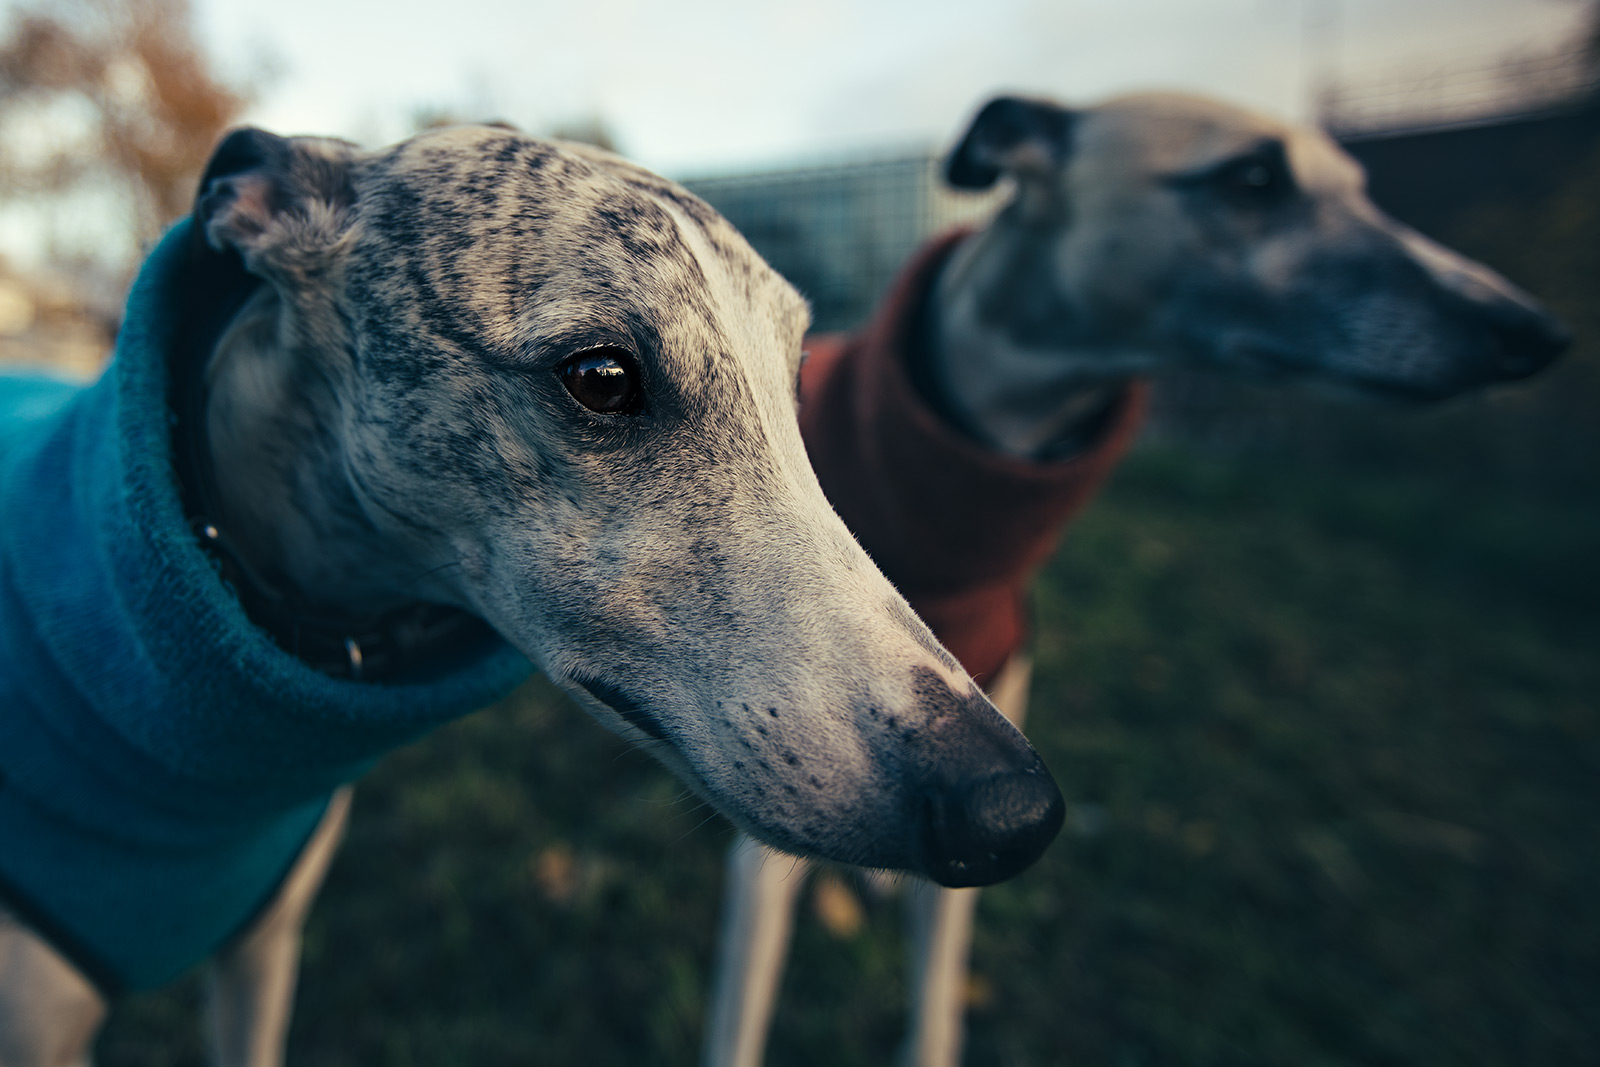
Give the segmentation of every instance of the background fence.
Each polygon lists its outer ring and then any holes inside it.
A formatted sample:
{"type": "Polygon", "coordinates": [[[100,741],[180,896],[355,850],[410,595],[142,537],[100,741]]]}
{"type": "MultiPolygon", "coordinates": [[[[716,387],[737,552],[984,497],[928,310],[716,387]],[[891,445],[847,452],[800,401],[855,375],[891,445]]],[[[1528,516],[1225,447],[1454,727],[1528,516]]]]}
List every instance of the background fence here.
{"type": "Polygon", "coordinates": [[[908,255],[932,233],[984,217],[998,204],[1001,194],[963,194],[946,189],[938,175],[938,161],[923,153],[895,158],[689,181],[685,184],[727,216],[761,254],[806,295],[812,304],[815,330],[828,332],[860,325],[908,255]]]}
{"type": "Polygon", "coordinates": [[[1579,44],[1548,50],[1521,52],[1490,59],[1476,56],[1441,60],[1343,84],[1330,85],[1319,94],[1319,111],[1322,124],[1339,135],[1414,129],[1435,129],[1451,125],[1501,121],[1511,115],[1528,115],[1565,107],[1600,87],[1600,66],[1591,45],[1579,44]]]}

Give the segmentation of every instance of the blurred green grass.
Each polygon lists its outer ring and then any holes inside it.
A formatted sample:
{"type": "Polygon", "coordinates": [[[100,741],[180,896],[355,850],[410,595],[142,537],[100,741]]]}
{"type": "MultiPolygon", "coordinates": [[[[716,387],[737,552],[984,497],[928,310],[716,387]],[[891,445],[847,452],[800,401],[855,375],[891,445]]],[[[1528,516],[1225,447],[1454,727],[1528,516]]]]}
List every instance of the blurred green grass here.
{"type": "MultiPolygon", "coordinates": [[[[969,1064],[1591,1064],[1600,1034],[1600,567],[1600,502],[1475,481],[1142,451],[1077,525],[1037,589],[1037,667],[1030,733],[1074,805],[1068,828],[1037,868],[983,896],[976,942],[969,1064]]],[[[289,1062],[299,1065],[693,1064],[697,1055],[728,830],[650,763],[609,737],[544,683],[393,756],[359,789],[350,837],[311,920],[289,1062]]],[[[866,927],[840,940],[803,915],[768,1057],[773,1065],[889,1063],[900,1035],[903,987],[899,906],[867,897],[866,927]]],[[[197,981],[121,1006],[100,1046],[102,1065],[198,1064],[197,981]]]]}

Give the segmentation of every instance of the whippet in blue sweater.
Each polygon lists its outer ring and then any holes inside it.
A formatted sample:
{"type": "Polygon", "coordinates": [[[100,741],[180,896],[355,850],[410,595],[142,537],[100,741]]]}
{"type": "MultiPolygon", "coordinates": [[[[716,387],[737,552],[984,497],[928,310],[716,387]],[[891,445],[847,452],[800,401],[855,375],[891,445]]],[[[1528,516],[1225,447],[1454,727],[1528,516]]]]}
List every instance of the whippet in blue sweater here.
{"type": "Polygon", "coordinates": [[[0,974],[0,1064],[24,1067],[82,1062],[113,992],[156,985],[214,958],[213,1036],[218,1063],[268,1065],[281,1060],[303,916],[338,839],[348,784],[383,752],[510,691],[535,666],[610,727],[640,744],[746,832],[785,851],[920,873],[951,886],[992,883],[1033,862],[1061,825],[1062,801],[1044,766],[867,558],[821,493],[795,423],[795,384],[808,308],[722,218],[684,190],[606,153],[487,127],[436,131],[385,150],[239,130],[217,148],[190,219],[171,232],[141,271],[111,369],[87,390],[19,378],[0,381],[0,974]]]}

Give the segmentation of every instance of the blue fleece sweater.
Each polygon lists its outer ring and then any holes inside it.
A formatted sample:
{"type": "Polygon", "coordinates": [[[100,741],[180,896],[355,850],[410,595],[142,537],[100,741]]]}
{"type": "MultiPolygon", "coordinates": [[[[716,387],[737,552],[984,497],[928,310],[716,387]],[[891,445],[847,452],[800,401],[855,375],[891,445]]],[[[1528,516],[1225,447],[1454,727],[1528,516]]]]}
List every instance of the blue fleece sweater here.
{"type": "Polygon", "coordinates": [[[175,340],[172,296],[188,237],[184,222],[153,252],[134,287],[114,361],[98,383],[82,389],[40,378],[0,377],[0,895],[110,990],[161,985],[216,950],[268,901],[315,827],[334,788],[357,777],[382,753],[506,694],[531,672],[526,660],[501,642],[437,677],[393,685],[331,679],[288,655],[249,622],[188,529],[174,475],[167,401],[168,367],[175,340]]]}

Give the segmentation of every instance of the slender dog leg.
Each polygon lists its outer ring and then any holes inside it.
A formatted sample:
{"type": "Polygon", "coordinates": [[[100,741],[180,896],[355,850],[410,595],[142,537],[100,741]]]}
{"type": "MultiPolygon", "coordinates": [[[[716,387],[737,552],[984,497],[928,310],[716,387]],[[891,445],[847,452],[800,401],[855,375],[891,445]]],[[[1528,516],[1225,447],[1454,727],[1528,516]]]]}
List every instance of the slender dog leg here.
{"type": "MultiPolygon", "coordinates": [[[[910,945],[910,1027],[902,1058],[903,1067],[954,1067],[960,1062],[963,1040],[964,991],[978,889],[944,889],[922,879],[912,879],[908,902],[908,938],[910,945]]],[[[990,697],[1007,719],[1020,728],[1026,715],[1032,662],[1026,654],[1018,654],[1007,663],[990,686],[990,697]]]]}
{"type": "Polygon", "coordinates": [[[704,1067],[760,1067],[782,969],[788,950],[797,898],[811,866],[807,861],[774,851],[741,834],[730,852],[717,969],[718,981],[704,1045],[704,1067]]]}
{"type": "Polygon", "coordinates": [[[93,985],[56,951],[0,907],[0,1067],[88,1067],[90,1046],[106,1016],[107,1006],[93,985]]]}
{"type": "Polygon", "coordinates": [[[277,1067],[282,1064],[298,971],[304,921],[344,832],[353,791],[347,786],[335,794],[324,817],[274,902],[253,929],[217,957],[210,967],[207,1014],[212,1063],[219,1067],[277,1067]]]}

